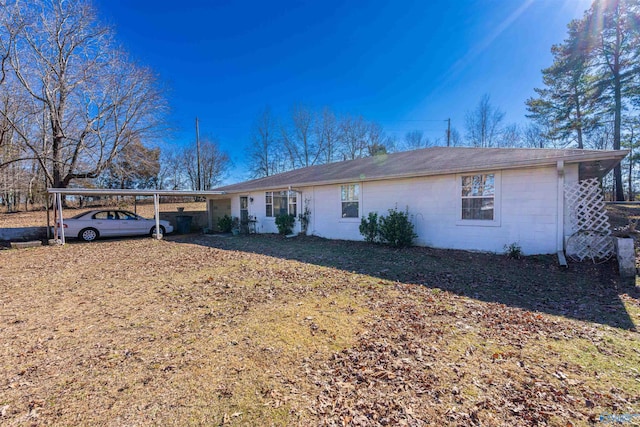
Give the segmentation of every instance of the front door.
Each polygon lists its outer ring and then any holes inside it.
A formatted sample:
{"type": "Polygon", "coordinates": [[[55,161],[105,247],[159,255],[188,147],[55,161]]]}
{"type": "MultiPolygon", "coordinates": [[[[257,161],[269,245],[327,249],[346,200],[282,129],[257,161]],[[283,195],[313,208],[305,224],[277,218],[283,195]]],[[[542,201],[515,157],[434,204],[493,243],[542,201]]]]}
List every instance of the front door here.
{"type": "Polygon", "coordinates": [[[249,217],[248,204],[248,196],[241,196],[240,199],[240,220],[241,224],[246,225],[248,224],[249,217]]]}

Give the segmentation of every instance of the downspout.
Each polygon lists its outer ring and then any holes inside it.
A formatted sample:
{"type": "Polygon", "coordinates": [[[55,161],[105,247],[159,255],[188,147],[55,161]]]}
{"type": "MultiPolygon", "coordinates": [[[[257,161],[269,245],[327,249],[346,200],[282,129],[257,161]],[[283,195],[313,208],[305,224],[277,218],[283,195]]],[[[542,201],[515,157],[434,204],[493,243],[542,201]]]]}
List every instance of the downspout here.
{"type": "Polygon", "coordinates": [[[567,267],[567,263],[564,252],[564,221],[565,217],[564,206],[564,192],[565,176],[564,161],[560,159],[557,163],[557,174],[558,178],[557,187],[557,213],[556,248],[559,264],[562,266],[567,267]]]}

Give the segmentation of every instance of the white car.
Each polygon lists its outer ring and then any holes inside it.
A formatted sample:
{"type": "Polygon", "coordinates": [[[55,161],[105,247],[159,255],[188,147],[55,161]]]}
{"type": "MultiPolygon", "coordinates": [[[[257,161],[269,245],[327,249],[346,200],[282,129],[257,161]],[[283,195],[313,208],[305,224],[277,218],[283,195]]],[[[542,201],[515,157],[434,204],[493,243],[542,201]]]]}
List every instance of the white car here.
{"type": "MultiPolygon", "coordinates": [[[[124,236],[143,235],[147,234],[153,236],[155,232],[156,223],[155,219],[148,219],[127,211],[106,209],[108,210],[95,210],[79,214],[63,221],[65,236],[77,238],[86,241],[92,241],[100,237],[124,236]]],[[[167,220],[160,220],[161,235],[173,232],[173,227],[167,220]]]]}

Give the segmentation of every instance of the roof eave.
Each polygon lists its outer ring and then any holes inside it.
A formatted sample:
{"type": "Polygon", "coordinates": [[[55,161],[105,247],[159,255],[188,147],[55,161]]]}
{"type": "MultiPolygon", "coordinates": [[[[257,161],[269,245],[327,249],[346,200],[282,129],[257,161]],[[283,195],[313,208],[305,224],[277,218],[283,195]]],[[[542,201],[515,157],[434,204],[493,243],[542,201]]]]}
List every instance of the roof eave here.
{"type": "Polygon", "coordinates": [[[529,168],[549,166],[555,166],[558,161],[563,161],[567,164],[599,161],[606,160],[612,160],[612,165],[602,176],[609,171],[628,154],[629,150],[618,150],[615,154],[611,151],[601,152],[603,153],[591,152],[587,154],[580,154],[544,159],[538,159],[514,162],[491,164],[493,165],[468,168],[459,168],[443,169],[435,171],[427,171],[415,173],[392,174],[381,176],[361,177],[354,177],[347,179],[333,179],[302,182],[298,182],[287,184],[251,187],[235,190],[230,189],[223,191],[227,194],[245,193],[253,191],[265,191],[276,190],[291,187],[306,187],[337,184],[348,182],[365,182],[398,179],[456,174],[472,172],[480,172],[496,170],[505,170],[523,168],[529,168]]]}

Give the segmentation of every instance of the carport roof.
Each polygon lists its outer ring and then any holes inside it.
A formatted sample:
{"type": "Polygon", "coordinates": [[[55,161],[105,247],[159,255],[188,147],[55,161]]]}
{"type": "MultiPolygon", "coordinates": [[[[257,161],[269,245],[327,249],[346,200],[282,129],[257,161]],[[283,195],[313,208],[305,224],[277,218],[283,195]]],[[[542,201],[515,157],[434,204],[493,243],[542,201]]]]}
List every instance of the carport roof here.
{"type": "Polygon", "coordinates": [[[224,192],[215,190],[205,191],[192,191],[170,190],[158,190],[146,189],[142,190],[138,189],[101,189],[79,188],[49,188],[47,191],[52,194],[83,195],[89,196],[106,195],[118,195],[151,196],[156,194],[160,196],[176,196],[193,197],[219,195],[224,194],[224,192]]]}
{"type": "Polygon", "coordinates": [[[361,181],[370,181],[461,173],[536,167],[556,165],[559,160],[567,164],[580,163],[580,178],[602,177],[623,159],[629,152],[625,150],[541,149],[512,148],[433,147],[423,149],[376,156],[307,167],[279,174],[231,185],[220,187],[216,189],[225,193],[234,193],[261,190],[280,189],[294,186],[299,187],[361,181]]]}

